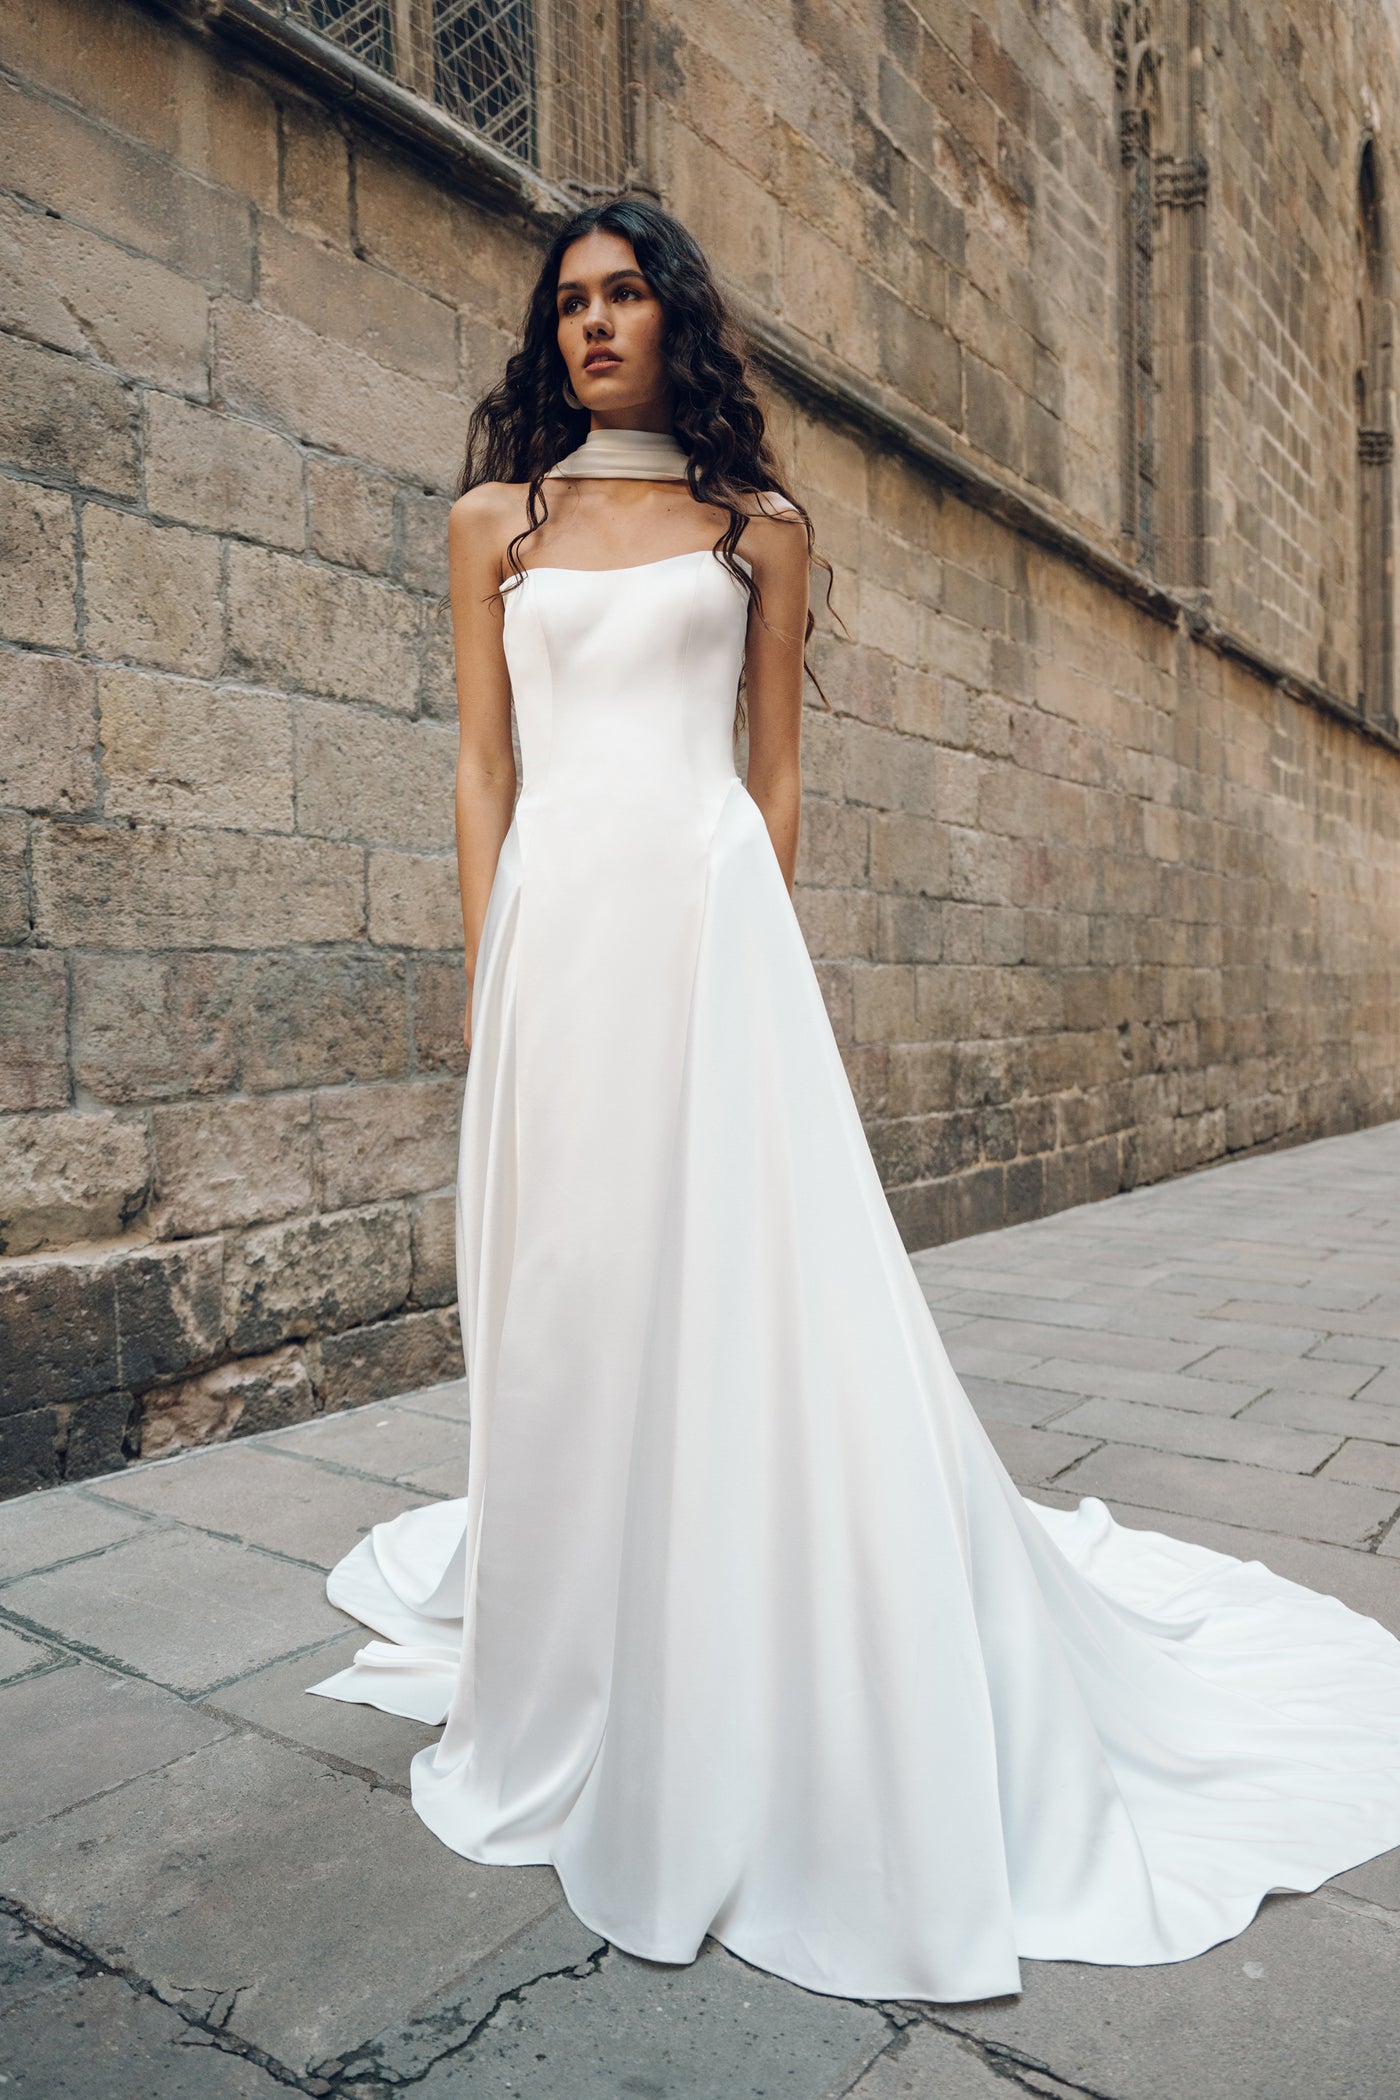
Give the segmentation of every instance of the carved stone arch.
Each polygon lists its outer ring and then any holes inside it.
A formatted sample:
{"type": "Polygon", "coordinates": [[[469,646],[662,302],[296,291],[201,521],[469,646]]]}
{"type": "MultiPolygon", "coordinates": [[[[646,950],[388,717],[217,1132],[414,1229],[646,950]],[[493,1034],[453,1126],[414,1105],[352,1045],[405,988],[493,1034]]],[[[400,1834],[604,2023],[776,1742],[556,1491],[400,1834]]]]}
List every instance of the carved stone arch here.
{"type": "Polygon", "coordinates": [[[1362,140],[1357,159],[1355,257],[1357,482],[1359,710],[1369,719],[1391,728],[1395,725],[1395,595],[1393,295],[1386,188],[1379,146],[1369,131],[1362,140]]]}

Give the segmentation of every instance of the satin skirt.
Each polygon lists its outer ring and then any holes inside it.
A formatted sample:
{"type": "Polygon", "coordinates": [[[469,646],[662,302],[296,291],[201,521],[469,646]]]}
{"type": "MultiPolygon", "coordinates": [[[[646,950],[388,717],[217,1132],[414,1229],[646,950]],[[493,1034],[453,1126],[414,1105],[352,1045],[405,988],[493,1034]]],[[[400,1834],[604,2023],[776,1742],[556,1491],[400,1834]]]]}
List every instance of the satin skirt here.
{"type": "Polygon", "coordinates": [[[643,885],[572,817],[522,797],[498,867],[481,948],[459,1162],[456,1260],[473,1418],[464,1496],[378,1524],[331,1572],[329,1597],[378,1636],[314,1691],[444,1726],[410,1766],[414,1809],[445,1845],[478,1862],[553,1864],[578,1918],[622,1948],[657,1961],[690,1962],[707,1933],[750,1962],[811,1989],[850,1997],[960,2001],[1016,1992],[1022,1957],[1133,1965],[1179,1961],[1241,1931],[1269,1890],[1306,1890],[1400,1842],[1400,1645],[1375,1622],[1251,1563],[1117,1523],[1097,1499],[1064,1513],[1023,1499],[1002,1467],[949,1362],[880,1186],[819,989],[761,814],[736,777],[691,824],[654,810],[643,885]],[[576,882],[579,853],[595,856],[586,896],[576,882]]]}

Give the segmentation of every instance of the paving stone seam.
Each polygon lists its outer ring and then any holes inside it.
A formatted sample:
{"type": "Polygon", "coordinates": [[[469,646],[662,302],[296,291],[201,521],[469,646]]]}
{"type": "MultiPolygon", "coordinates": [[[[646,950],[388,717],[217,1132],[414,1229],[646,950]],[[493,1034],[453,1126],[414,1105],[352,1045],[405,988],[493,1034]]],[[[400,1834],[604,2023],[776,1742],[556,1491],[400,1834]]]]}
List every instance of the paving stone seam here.
{"type": "MultiPolygon", "coordinates": [[[[116,1674],[152,1686],[187,1704],[194,1704],[242,1682],[256,1671],[246,1670],[196,1687],[176,1686],[129,1663],[21,1614],[0,1602],[0,1626],[34,1638],[74,1659],[85,1661],[116,1674]]],[[[258,1671],[315,1654],[353,1629],[354,1622],[347,1621],[347,1625],[310,1643],[270,1656],[256,1666],[258,1671]]]]}
{"type": "MultiPolygon", "coordinates": [[[[220,1706],[208,1695],[202,1695],[198,1701],[186,1700],[196,1711],[212,1715],[229,1726],[231,1732],[255,1736],[308,1758],[339,1774],[353,1778],[367,1785],[371,1791],[383,1791],[403,1800],[411,1800],[411,1789],[409,1783],[391,1780],[375,1768],[358,1764],[338,1754],[285,1735],[259,1722],[220,1706]]],[[[230,1681],[235,1684],[247,1682],[245,1678],[230,1681]]],[[[336,1634],[329,1646],[343,1637],[336,1634]]]]}
{"type": "MultiPolygon", "coordinates": [[[[61,1557],[53,1561],[21,1569],[10,1575],[0,1575],[0,1593],[10,1586],[36,1575],[53,1573],[82,1562],[101,1558],[117,1547],[130,1543],[137,1533],[131,1533],[82,1552],[61,1557]]],[[[152,1534],[170,1529],[170,1520],[163,1516],[139,1510],[128,1511],[141,1520],[141,1529],[152,1534]]],[[[83,1499],[99,1503],[104,1510],[110,1510],[118,1505],[103,1498],[85,1495],[83,1499]]],[[[0,1503],[0,1521],[3,1521],[3,1503],[0,1503]]],[[[37,1492],[64,1492],[60,1489],[37,1492]]]]}
{"type": "Polygon", "coordinates": [[[106,1959],[57,1924],[14,1897],[0,1894],[0,1913],[10,1917],[47,1946],[81,1964],[81,1976],[108,1975],[126,1986],[134,1995],[147,1997],[207,2038],[207,2043],[224,2053],[250,2061],[279,2083],[320,2100],[332,2090],[323,2081],[303,2078],[256,2045],[246,2041],[224,2025],[195,2013],[186,2003],[164,1996],[157,1986],[134,1969],[106,1959]]]}
{"type": "MultiPolygon", "coordinates": [[[[327,1570],[323,1562],[311,1561],[237,1533],[218,1529],[211,1525],[162,1511],[163,1523],[161,1528],[191,1531],[240,1548],[244,1548],[323,1577],[327,1570]]],[[[99,1496],[92,1497],[108,1508],[132,1508],[124,1498],[99,1496]]],[[[117,1546],[128,1542],[124,1540],[112,1542],[117,1546]]],[[[48,1572],[33,1569],[33,1573],[48,1572]]]]}
{"type": "MultiPolygon", "coordinates": [[[[92,1792],[26,1824],[7,1828],[0,1824],[0,1867],[4,1861],[4,1846],[11,1840],[31,1830],[37,1831],[59,1822],[74,1812],[160,1774],[165,1774],[217,1744],[227,1741],[227,1736],[216,1736],[212,1742],[181,1751],[164,1760],[109,1784],[95,1788],[92,1792]]],[[[19,1899],[0,1894],[0,1905],[19,1899]]],[[[229,1735],[237,1732],[229,1728],[229,1735]]]]}

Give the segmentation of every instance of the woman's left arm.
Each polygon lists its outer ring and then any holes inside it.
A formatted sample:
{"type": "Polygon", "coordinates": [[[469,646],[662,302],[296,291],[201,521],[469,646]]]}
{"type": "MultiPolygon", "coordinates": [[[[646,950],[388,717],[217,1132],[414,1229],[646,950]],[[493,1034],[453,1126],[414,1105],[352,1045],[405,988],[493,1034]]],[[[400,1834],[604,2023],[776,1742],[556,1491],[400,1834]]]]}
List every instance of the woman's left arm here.
{"type": "Polygon", "coordinates": [[[748,729],[747,789],[763,814],[789,893],[793,893],[801,812],[800,732],[802,715],[804,634],[808,612],[809,561],[805,526],[793,510],[781,516],[755,517],[742,533],[742,547],[762,594],[763,620],[751,609],[745,658],[748,729]]]}

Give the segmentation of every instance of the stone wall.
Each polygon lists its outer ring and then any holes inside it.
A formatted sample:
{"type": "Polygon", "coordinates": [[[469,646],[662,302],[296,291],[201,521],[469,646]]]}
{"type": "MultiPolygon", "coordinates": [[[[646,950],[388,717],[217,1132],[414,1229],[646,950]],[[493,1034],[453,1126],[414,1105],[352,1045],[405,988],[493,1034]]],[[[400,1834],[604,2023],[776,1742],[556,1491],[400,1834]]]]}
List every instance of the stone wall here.
{"type": "MultiPolygon", "coordinates": [[[[505,210],[288,69],[132,0],[11,0],[0,19],[0,551],[0,1485],[18,1490],[460,1373],[452,1236],[463,983],[451,819],[455,708],[441,592],[444,511],[469,406],[504,357],[539,250],[538,198],[505,210]]],[[[656,0],[650,15],[650,154],[657,187],[788,347],[773,418],[838,575],[815,655],[831,708],[809,695],[798,907],[895,1213],[911,1246],[1004,1223],[1243,1151],[1400,1113],[1400,754],[1284,674],[1348,692],[1355,441],[1336,402],[1347,355],[1352,222],[1338,223],[1363,113],[1354,45],[1293,69],[1290,103],[1225,8],[1208,67],[1224,172],[1212,189],[1211,590],[1179,601],[1119,570],[1117,171],[1111,18],[1100,8],[778,5],[656,0]],[[1256,369],[1260,228],[1241,196],[1279,197],[1303,123],[1336,181],[1314,198],[1287,343],[1256,369]],[[1264,565],[1261,398],[1320,319],[1332,350],[1289,490],[1296,560],[1264,565]]]]}

